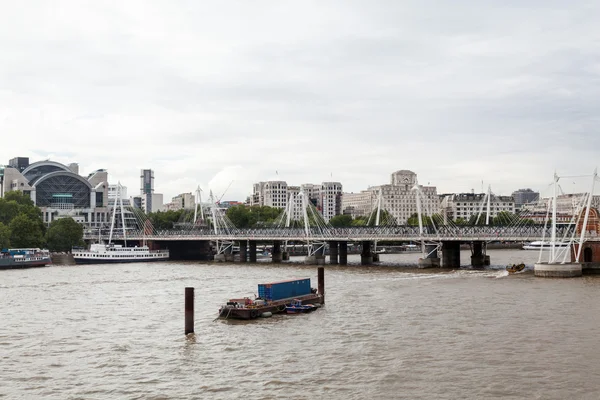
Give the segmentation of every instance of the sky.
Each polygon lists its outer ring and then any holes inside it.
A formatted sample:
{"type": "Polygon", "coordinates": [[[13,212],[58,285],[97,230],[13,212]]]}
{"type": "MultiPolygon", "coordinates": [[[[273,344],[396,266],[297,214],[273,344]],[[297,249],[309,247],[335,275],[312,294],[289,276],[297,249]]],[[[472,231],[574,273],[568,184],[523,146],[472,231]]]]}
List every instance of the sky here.
{"type": "Polygon", "coordinates": [[[397,1],[166,1],[144,0],[112,1],[31,1],[1,3],[0,9],[0,164],[16,156],[29,157],[31,162],[48,159],[64,163],[78,162],[82,175],[105,167],[111,183],[121,182],[132,196],[139,193],[141,169],[154,169],[156,193],[164,193],[165,203],[177,194],[201,188],[227,200],[245,200],[257,181],[286,180],[290,185],[339,181],[347,192],[355,192],[389,182],[392,171],[406,169],[416,172],[420,183],[436,186],[439,193],[478,191],[490,184],[494,193],[506,195],[519,188],[545,189],[554,175],[589,175],[600,162],[599,104],[600,97],[600,1],[513,0],[397,1]]]}

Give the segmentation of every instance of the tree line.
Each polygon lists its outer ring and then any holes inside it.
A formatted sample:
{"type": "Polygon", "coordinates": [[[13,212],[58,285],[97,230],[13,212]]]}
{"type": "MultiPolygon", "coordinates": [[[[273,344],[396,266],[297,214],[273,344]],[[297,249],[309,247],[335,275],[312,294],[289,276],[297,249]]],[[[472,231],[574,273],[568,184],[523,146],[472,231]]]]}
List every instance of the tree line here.
{"type": "Polygon", "coordinates": [[[19,191],[11,191],[6,193],[4,197],[0,199],[0,249],[17,248],[47,248],[52,251],[70,251],[73,246],[83,245],[83,227],[70,217],[54,220],[48,227],[43,223],[41,210],[36,206],[30,198],[19,191]]]}

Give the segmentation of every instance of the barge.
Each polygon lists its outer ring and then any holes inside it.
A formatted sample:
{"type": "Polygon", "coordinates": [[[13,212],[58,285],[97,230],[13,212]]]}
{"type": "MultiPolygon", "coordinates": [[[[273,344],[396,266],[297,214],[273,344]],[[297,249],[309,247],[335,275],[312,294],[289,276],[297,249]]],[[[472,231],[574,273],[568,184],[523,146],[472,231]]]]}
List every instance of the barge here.
{"type": "Polygon", "coordinates": [[[258,285],[258,297],[253,300],[249,298],[233,299],[229,299],[226,304],[219,309],[219,318],[228,319],[243,319],[245,320],[257,318],[266,313],[286,313],[286,308],[294,304],[305,304],[320,305],[323,301],[323,294],[317,293],[317,289],[311,288],[309,278],[304,278],[261,284],[258,285]]]}

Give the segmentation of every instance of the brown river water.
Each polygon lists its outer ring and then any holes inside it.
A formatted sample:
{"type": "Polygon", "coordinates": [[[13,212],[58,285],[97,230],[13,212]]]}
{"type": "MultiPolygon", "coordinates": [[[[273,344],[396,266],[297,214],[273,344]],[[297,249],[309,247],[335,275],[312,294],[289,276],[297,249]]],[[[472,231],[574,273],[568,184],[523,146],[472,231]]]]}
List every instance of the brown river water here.
{"type": "MultiPolygon", "coordinates": [[[[381,266],[360,267],[357,256],[349,256],[349,267],[326,267],[326,306],[312,313],[292,316],[281,315],[245,322],[215,320],[219,306],[230,297],[255,295],[258,283],[309,276],[316,288],[317,268],[298,263],[277,265],[266,263],[253,265],[186,262],[48,267],[35,269],[0,271],[0,398],[13,399],[501,399],[600,399],[600,276],[558,280],[537,278],[530,272],[538,253],[519,250],[490,250],[493,265],[483,270],[420,270],[413,268],[419,254],[383,255],[381,266]],[[196,287],[196,335],[184,337],[184,287],[196,287]],[[529,266],[525,272],[508,276],[504,266],[523,261],[529,266]]],[[[469,252],[462,252],[462,261],[467,265],[469,252]]]]}

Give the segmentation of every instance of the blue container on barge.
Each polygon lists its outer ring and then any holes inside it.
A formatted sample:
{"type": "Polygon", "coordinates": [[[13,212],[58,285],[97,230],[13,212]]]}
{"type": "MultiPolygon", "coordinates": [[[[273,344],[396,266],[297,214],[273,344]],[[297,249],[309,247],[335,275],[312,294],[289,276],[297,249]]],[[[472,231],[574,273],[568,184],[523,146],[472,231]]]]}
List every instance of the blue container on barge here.
{"type": "Polygon", "coordinates": [[[272,301],[306,295],[311,293],[310,278],[305,278],[303,279],[298,279],[283,281],[261,284],[258,285],[258,296],[265,300],[272,301]]]}

